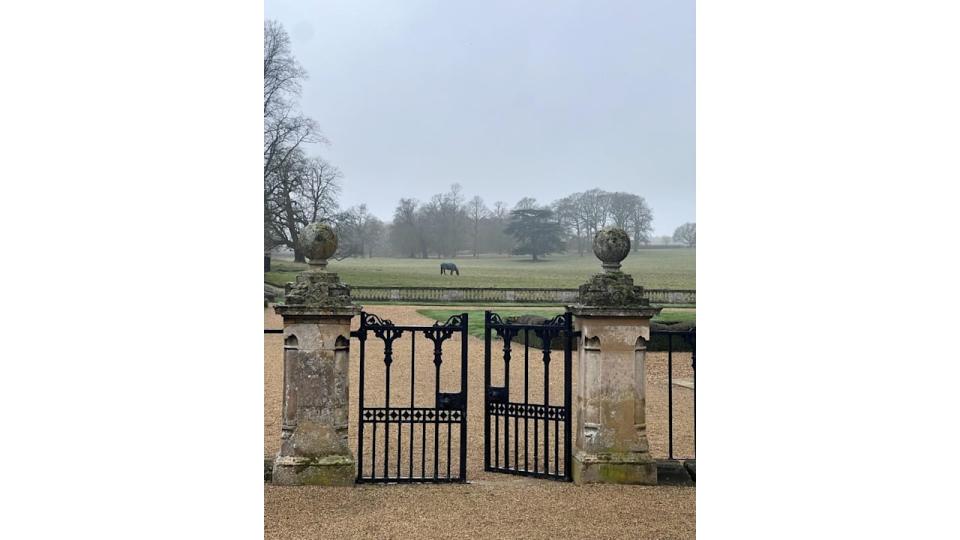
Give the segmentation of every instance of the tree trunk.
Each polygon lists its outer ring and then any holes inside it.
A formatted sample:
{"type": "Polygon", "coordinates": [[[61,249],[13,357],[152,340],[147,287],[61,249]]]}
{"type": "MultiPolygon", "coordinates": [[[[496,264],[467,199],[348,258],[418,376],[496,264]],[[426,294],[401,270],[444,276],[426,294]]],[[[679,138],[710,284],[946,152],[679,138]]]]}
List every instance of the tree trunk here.
{"type": "Polygon", "coordinates": [[[301,263],[305,263],[306,261],[304,254],[301,252],[299,248],[295,248],[294,251],[294,261],[297,262],[301,263]]]}

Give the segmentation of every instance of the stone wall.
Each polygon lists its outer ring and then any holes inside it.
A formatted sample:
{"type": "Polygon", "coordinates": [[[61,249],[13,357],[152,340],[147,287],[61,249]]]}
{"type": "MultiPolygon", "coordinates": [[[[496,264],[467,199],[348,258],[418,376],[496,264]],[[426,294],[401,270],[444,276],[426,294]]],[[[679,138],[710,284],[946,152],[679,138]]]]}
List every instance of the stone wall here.
{"type": "MultiPolygon", "coordinates": [[[[510,288],[480,287],[399,287],[351,286],[351,297],[358,301],[411,302],[453,302],[476,303],[484,302],[497,303],[536,303],[565,305],[578,301],[578,288],[510,288]]],[[[644,289],[644,295],[652,304],[683,304],[696,305],[696,290],[644,289]]]]}

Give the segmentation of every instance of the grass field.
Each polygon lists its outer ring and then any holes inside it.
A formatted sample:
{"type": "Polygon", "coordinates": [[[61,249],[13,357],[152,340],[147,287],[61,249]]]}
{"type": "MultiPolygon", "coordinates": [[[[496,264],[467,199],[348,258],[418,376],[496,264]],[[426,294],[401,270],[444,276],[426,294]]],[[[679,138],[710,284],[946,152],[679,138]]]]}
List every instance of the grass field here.
{"type": "MultiPolygon", "coordinates": [[[[696,321],[696,311],[691,309],[675,309],[665,308],[659,315],[652,320],[656,322],[677,322],[696,321]]],[[[550,318],[562,313],[562,309],[543,308],[539,309],[499,309],[493,310],[502,317],[522,315],[538,315],[550,318]]],[[[473,336],[482,339],[484,338],[484,310],[467,310],[468,316],[468,333],[473,336]]],[[[418,309],[417,313],[438,321],[443,322],[453,315],[464,313],[463,309],[418,309]]]]}
{"type": "MultiPolygon", "coordinates": [[[[441,286],[480,287],[545,287],[574,288],[583,283],[592,275],[601,271],[599,262],[590,252],[581,257],[574,255],[557,255],[535,264],[529,257],[483,256],[477,259],[469,258],[453,259],[461,271],[461,276],[439,276],[440,259],[370,258],[351,258],[340,261],[331,261],[328,268],[338,273],[346,284],[364,286],[410,286],[433,287],[441,286]]],[[[637,284],[648,288],[695,289],[695,250],[690,248],[640,250],[632,253],[623,263],[623,271],[631,274],[637,284]]],[[[265,273],[265,282],[279,286],[294,280],[297,273],[306,268],[305,264],[274,260],[271,272],[265,273]]]]}

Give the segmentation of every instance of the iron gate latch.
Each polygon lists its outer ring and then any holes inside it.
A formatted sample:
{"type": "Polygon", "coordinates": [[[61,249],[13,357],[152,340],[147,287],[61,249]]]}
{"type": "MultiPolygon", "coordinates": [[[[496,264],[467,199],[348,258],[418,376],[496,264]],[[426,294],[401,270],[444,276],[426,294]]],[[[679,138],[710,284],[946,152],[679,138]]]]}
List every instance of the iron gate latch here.
{"type": "Polygon", "coordinates": [[[465,397],[463,393],[460,392],[456,393],[437,393],[437,405],[440,410],[452,410],[463,409],[465,404],[465,397]]]}
{"type": "Polygon", "coordinates": [[[489,387],[487,390],[487,395],[489,403],[507,403],[507,389],[504,387],[489,387]]]}

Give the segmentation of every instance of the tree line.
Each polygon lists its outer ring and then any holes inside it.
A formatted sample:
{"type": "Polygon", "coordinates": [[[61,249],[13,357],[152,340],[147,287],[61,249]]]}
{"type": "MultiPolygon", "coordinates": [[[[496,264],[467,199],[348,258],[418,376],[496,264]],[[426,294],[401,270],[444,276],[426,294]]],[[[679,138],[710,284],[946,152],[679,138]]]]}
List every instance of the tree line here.
{"type": "Polygon", "coordinates": [[[481,253],[514,254],[529,254],[536,259],[543,254],[574,250],[581,256],[590,250],[594,233],[607,226],[618,226],[630,234],[635,249],[651,242],[653,212],[642,196],[621,192],[608,192],[598,188],[571,194],[546,204],[539,204],[535,198],[524,197],[512,207],[502,200],[488,204],[479,194],[468,198],[459,184],[453,184],[448,191],[436,194],[426,201],[402,197],[396,206],[390,224],[368,219],[369,227],[355,226],[341,229],[341,240],[354,247],[352,255],[382,255],[416,258],[443,257],[450,258],[464,254],[478,258],[481,253]]]}

